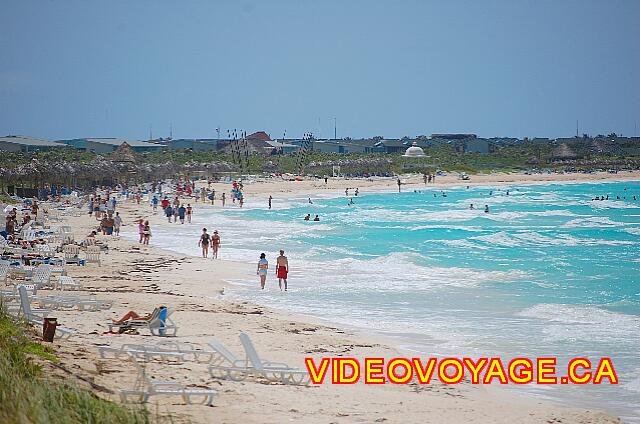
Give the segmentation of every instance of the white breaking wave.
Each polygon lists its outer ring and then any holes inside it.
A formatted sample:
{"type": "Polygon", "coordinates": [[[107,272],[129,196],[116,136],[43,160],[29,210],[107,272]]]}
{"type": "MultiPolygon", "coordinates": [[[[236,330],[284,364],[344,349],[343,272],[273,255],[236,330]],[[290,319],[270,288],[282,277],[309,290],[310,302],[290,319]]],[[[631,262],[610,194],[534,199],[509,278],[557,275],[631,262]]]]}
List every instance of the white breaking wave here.
{"type": "Polygon", "coordinates": [[[619,345],[625,343],[636,347],[632,349],[640,350],[640,338],[637,334],[640,330],[640,317],[636,316],[613,312],[593,306],[585,305],[551,304],[539,304],[522,311],[517,315],[524,317],[532,318],[548,322],[543,331],[548,341],[579,340],[592,342],[615,343],[619,346],[615,349],[620,349],[619,345]]]}
{"type": "Polygon", "coordinates": [[[472,237],[470,239],[481,241],[495,246],[506,247],[538,247],[562,245],[565,246],[585,246],[608,245],[612,246],[617,245],[632,245],[637,243],[630,241],[580,238],[566,234],[559,234],[555,236],[547,236],[534,231],[521,232],[517,233],[509,233],[504,231],[500,231],[492,234],[472,237]]]}
{"type": "Polygon", "coordinates": [[[563,227],[568,228],[580,227],[581,228],[592,228],[611,227],[624,226],[624,223],[614,221],[607,217],[589,217],[585,218],[580,218],[569,221],[564,224],[563,227]]]}
{"type": "Polygon", "coordinates": [[[640,227],[629,227],[624,229],[627,233],[634,235],[640,235],[640,227]]]}
{"type": "Polygon", "coordinates": [[[592,201],[588,203],[591,207],[595,209],[610,208],[619,209],[636,208],[640,208],[637,204],[629,203],[623,200],[609,200],[599,201],[595,200],[597,201],[592,201]]]}

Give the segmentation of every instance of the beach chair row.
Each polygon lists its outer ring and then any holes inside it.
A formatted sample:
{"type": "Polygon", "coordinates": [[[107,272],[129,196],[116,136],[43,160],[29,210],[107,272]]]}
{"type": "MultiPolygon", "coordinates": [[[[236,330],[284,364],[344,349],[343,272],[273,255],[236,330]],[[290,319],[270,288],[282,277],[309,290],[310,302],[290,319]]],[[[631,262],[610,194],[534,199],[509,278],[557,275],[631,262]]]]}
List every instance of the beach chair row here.
{"type": "Polygon", "coordinates": [[[100,346],[99,351],[102,358],[128,359],[133,363],[137,373],[137,377],[132,388],[118,390],[122,402],[138,401],[146,402],[153,396],[181,396],[186,404],[191,404],[194,398],[203,398],[204,404],[210,406],[218,392],[211,389],[195,389],[178,382],[157,380],[150,377],[146,371],[146,364],[153,360],[182,362],[190,360],[209,364],[209,371],[212,377],[237,381],[242,381],[249,377],[290,385],[309,385],[310,379],[307,372],[283,363],[262,360],[247,333],[241,333],[239,337],[245,351],[245,358],[237,357],[219,341],[214,338],[208,344],[210,349],[204,349],[197,345],[176,343],[160,343],[152,345],[134,344],[125,344],[117,348],[106,346],[100,346]]]}
{"type": "Polygon", "coordinates": [[[222,343],[213,337],[208,343],[208,348],[203,348],[197,345],[176,343],[140,344],[124,344],[119,347],[99,346],[98,349],[102,358],[110,358],[125,359],[131,357],[137,360],[148,361],[154,360],[183,362],[190,361],[209,364],[209,373],[213,378],[241,381],[251,378],[262,378],[272,382],[295,385],[304,385],[309,384],[309,377],[307,372],[291,366],[285,363],[268,361],[261,358],[248,334],[242,332],[239,337],[245,353],[245,357],[238,357],[222,343]]]}
{"type": "Polygon", "coordinates": [[[19,284],[22,282],[35,285],[38,289],[49,288],[63,290],[78,290],[82,289],[82,285],[69,276],[65,275],[65,271],[64,266],[60,267],[53,266],[48,264],[44,264],[36,267],[30,266],[15,266],[7,265],[6,261],[0,261],[0,282],[8,283],[10,274],[11,275],[20,277],[24,279],[12,281],[19,284]],[[51,279],[54,273],[62,274],[57,280],[51,279]]]}
{"type": "MultiPolygon", "coordinates": [[[[0,295],[3,307],[9,312],[14,313],[39,329],[41,329],[45,319],[51,314],[52,310],[67,309],[77,308],[79,310],[91,310],[96,311],[110,309],[113,302],[89,298],[85,298],[77,296],[71,296],[53,295],[41,296],[37,295],[37,286],[21,284],[17,286],[17,292],[4,291],[0,291],[0,295]],[[38,308],[33,308],[31,304],[36,304],[38,308]]],[[[67,338],[76,332],[76,330],[59,325],[56,327],[56,336],[59,338],[67,338]]]]}

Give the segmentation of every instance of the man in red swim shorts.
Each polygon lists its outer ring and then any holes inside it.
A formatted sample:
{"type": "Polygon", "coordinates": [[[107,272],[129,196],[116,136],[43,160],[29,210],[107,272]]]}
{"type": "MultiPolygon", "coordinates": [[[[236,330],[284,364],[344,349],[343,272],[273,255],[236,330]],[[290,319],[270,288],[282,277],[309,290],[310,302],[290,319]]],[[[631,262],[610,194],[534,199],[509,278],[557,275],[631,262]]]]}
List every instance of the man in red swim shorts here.
{"type": "Polygon", "coordinates": [[[280,255],[277,259],[276,266],[276,272],[279,284],[280,291],[282,288],[282,282],[284,279],[284,290],[287,291],[287,277],[289,269],[288,264],[288,259],[284,254],[284,250],[280,250],[280,255]]]}

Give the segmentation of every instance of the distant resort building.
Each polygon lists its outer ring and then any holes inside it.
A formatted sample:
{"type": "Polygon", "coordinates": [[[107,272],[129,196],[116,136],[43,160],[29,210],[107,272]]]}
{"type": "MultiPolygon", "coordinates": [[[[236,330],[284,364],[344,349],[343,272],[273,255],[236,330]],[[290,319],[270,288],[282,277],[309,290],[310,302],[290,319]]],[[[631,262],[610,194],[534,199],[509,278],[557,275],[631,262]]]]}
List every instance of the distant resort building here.
{"type": "Polygon", "coordinates": [[[216,151],[221,149],[229,144],[229,140],[209,139],[167,139],[159,142],[163,149],[172,150],[190,150],[195,152],[216,151]]]}
{"type": "Polygon", "coordinates": [[[162,150],[163,145],[143,141],[133,140],[128,140],[116,138],[77,138],[79,139],[59,140],[59,143],[63,143],[83,151],[98,153],[109,153],[114,151],[122,144],[126,142],[132,150],[138,153],[152,152],[162,150]]]}
{"type": "Polygon", "coordinates": [[[522,139],[507,137],[480,138],[471,133],[438,133],[413,137],[387,138],[380,136],[369,138],[318,139],[286,138],[273,140],[266,131],[258,131],[239,139],[200,138],[162,139],[144,141],[115,138],[79,138],[54,141],[22,136],[12,136],[0,137],[0,151],[27,152],[69,147],[84,151],[102,154],[111,153],[124,143],[137,154],[164,150],[202,152],[216,151],[236,154],[257,154],[262,156],[294,154],[302,149],[323,153],[348,154],[403,154],[411,146],[427,149],[448,146],[460,154],[489,154],[505,146],[516,146],[523,143],[531,143],[539,150],[544,146],[551,146],[552,153],[549,158],[556,161],[568,161],[576,159],[588,158],[592,155],[640,155],[640,137],[623,137],[615,134],[591,136],[555,138],[526,138],[522,139]]]}
{"type": "Polygon", "coordinates": [[[5,137],[0,137],[0,151],[19,152],[43,151],[48,150],[68,147],[63,144],[41,139],[30,137],[9,135],[5,137]]]}

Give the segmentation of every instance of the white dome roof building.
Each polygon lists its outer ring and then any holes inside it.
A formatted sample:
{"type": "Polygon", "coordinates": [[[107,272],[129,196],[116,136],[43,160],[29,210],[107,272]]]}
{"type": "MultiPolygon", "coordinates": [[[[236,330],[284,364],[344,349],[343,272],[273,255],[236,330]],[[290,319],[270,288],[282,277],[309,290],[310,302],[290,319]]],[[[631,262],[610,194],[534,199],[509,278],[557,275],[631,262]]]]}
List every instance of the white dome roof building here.
{"type": "Polygon", "coordinates": [[[418,146],[416,142],[414,141],[411,146],[407,149],[403,157],[410,158],[422,158],[426,157],[426,156],[422,148],[418,146]]]}

